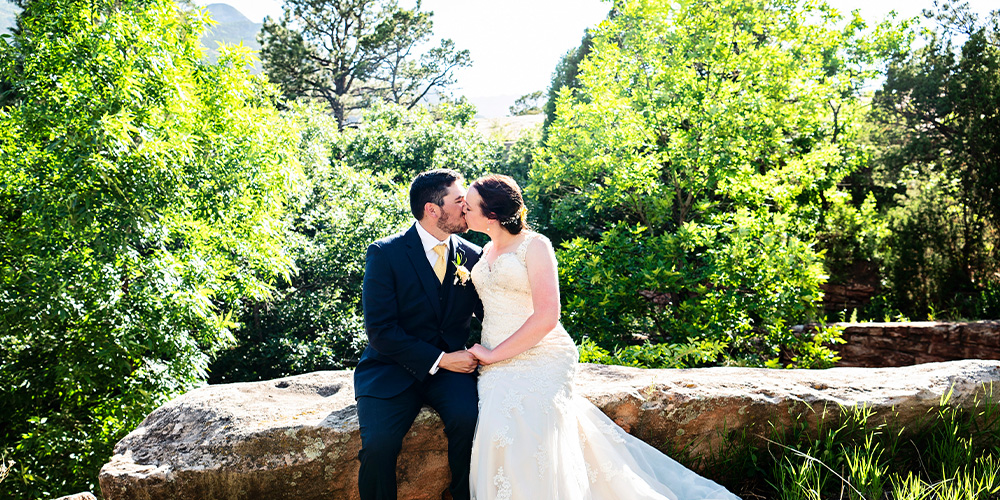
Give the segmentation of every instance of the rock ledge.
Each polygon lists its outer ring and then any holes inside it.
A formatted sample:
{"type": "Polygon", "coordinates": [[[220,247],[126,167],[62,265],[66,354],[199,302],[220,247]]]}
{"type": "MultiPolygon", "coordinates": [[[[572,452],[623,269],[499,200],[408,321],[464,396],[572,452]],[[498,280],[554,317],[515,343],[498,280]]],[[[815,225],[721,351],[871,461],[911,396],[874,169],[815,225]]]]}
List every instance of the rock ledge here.
{"type": "MultiPolygon", "coordinates": [[[[114,458],[100,470],[100,487],[106,500],[319,499],[356,499],[357,455],[360,444],[351,371],[313,373],[263,382],[209,386],[187,393],[151,413],[137,429],[116,445],[114,458]]],[[[577,377],[578,390],[628,431],[660,449],[687,447],[696,453],[711,449],[730,431],[747,430],[754,434],[770,421],[780,427],[800,418],[815,423],[839,412],[823,412],[823,407],[869,405],[880,419],[892,419],[904,425],[925,414],[952,388],[951,403],[965,406],[984,395],[988,385],[1000,381],[1000,361],[967,360],[893,368],[836,368],[825,370],[776,370],[726,367],[679,370],[653,370],[582,364],[577,377]]],[[[439,500],[449,477],[442,424],[433,410],[423,409],[405,441],[399,464],[399,498],[439,500]]]]}

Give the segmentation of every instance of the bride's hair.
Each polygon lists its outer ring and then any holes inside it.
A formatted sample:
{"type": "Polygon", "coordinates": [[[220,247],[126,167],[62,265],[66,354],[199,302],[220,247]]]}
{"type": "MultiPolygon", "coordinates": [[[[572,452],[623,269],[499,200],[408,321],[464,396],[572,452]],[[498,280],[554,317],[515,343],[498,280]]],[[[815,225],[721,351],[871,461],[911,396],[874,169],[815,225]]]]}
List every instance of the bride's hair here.
{"type": "Polygon", "coordinates": [[[470,187],[474,187],[481,198],[480,207],[487,218],[498,220],[501,226],[511,234],[518,234],[524,229],[528,229],[526,218],[527,212],[523,200],[521,190],[515,181],[509,176],[497,174],[490,174],[474,181],[470,187]]]}

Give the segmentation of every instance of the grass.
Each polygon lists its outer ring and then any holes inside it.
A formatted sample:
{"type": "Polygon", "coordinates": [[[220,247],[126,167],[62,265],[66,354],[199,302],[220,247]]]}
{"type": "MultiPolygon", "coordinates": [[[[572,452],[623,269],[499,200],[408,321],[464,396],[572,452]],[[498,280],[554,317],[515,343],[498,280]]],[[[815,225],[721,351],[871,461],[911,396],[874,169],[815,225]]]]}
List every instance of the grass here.
{"type": "Polygon", "coordinates": [[[705,457],[693,457],[683,449],[676,454],[681,462],[703,471],[744,499],[807,500],[959,500],[1000,499],[1000,406],[995,399],[992,384],[984,387],[983,395],[965,407],[950,403],[950,393],[922,418],[904,426],[876,415],[868,407],[847,407],[824,410],[838,413],[812,427],[802,418],[788,428],[767,427],[765,435],[745,430],[727,433],[720,446],[705,457]]]}

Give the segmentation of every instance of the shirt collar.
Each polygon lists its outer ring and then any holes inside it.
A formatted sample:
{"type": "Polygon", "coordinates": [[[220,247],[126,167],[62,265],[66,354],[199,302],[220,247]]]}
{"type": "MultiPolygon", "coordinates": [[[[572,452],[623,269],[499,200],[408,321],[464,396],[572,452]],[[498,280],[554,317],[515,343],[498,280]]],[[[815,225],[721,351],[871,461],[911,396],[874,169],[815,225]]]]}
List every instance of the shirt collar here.
{"type": "Polygon", "coordinates": [[[442,243],[447,244],[450,251],[451,234],[445,240],[441,241],[436,238],[423,228],[419,222],[416,222],[415,225],[425,253],[430,251],[435,246],[442,243]]]}

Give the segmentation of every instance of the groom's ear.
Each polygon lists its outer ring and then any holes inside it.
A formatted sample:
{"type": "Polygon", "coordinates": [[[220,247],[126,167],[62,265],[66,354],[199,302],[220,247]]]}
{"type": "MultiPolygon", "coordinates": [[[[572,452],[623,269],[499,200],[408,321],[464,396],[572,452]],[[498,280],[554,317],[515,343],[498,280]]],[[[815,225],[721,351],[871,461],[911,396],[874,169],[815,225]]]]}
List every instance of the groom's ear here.
{"type": "Polygon", "coordinates": [[[432,202],[427,202],[424,206],[424,211],[425,217],[439,218],[441,214],[441,208],[436,204],[432,202]]]}

